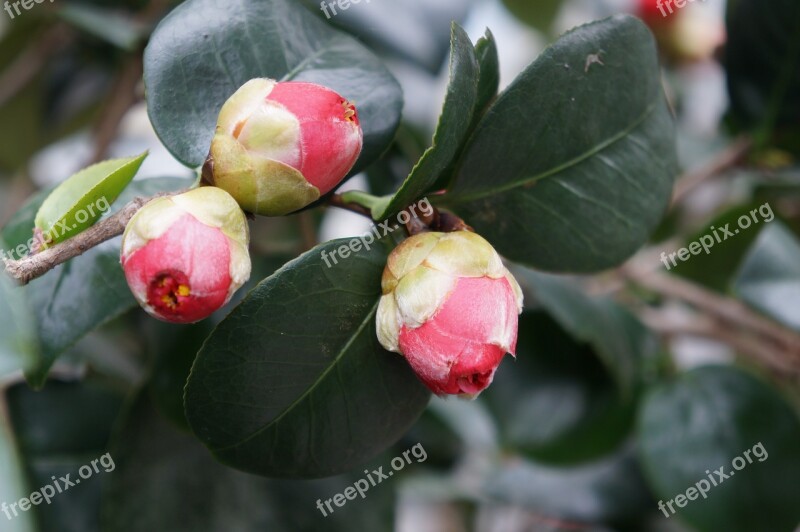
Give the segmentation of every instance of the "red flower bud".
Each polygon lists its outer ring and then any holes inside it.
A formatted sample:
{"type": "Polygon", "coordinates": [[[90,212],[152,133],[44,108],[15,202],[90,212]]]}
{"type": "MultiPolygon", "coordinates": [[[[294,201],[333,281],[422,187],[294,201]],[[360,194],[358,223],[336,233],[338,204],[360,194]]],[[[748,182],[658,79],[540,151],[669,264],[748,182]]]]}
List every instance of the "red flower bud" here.
{"type": "Polygon", "coordinates": [[[304,207],[336,187],[353,167],[362,149],[363,135],[354,105],[332,90],[316,84],[304,82],[279,82],[261,78],[251,80],[234,93],[221,109],[209,156],[210,178],[215,185],[229,192],[245,210],[262,215],[283,215],[304,207]]]}
{"type": "Polygon", "coordinates": [[[449,233],[424,233],[410,237],[394,250],[388,260],[382,279],[383,292],[376,318],[379,342],[388,350],[403,354],[419,377],[436,394],[461,394],[474,397],[491,383],[495,371],[506,352],[514,353],[517,339],[518,315],[522,309],[522,293],[516,281],[503,265],[499,256],[487,241],[472,232],[460,231],[449,233]]]}
{"type": "Polygon", "coordinates": [[[128,284],[138,303],[151,315],[164,321],[179,323],[190,323],[204,319],[228,302],[232,296],[249,278],[251,265],[247,248],[249,239],[248,227],[244,214],[232,197],[221,189],[213,187],[202,187],[179,195],[159,198],[148,203],[137,212],[126,227],[122,242],[121,261],[128,284]]]}

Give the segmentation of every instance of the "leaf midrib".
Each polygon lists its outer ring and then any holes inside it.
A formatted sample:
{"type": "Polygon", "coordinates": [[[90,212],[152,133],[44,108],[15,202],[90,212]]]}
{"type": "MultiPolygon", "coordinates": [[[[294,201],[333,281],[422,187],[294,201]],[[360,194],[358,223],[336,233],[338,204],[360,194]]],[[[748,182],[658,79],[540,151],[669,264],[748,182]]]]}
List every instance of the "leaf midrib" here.
{"type": "Polygon", "coordinates": [[[219,452],[240,446],[255,438],[265,431],[278,424],[285,416],[289,414],[305,400],[327,376],[327,375],[337,367],[341,359],[364,330],[366,326],[374,321],[374,317],[380,301],[378,298],[364,319],[348,341],[337,354],[331,363],[306,390],[306,391],[284,410],[281,414],[250,435],[235,443],[221,447],[215,447],[214,450],[219,452]]]}
{"type": "Polygon", "coordinates": [[[657,100],[646,107],[642,114],[627,127],[609,138],[593,147],[584,153],[559,165],[534,176],[510,182],[505,185],[470,194],[449,193],[441,199],[441,204],[456,204],[469,202],[495,195],[520,187],[524,187],[532,184],[537,181],[559,173],[571,167],[576,166],[591,157],[605,150],[617,142],[625,138],[645,121],[655,110],[658,104],[657,100]]]}

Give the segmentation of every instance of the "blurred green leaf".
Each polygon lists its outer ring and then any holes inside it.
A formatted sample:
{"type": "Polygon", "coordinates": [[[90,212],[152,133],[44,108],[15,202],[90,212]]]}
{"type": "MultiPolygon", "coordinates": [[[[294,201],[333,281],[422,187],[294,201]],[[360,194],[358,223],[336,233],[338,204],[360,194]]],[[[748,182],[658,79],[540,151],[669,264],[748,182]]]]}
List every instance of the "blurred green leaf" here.
{"type": "Polygon", "coordinates": [[[640,385],[644,375],[645,360],[654,353],[657,346],[655,338],[641,323],[625,309],[611,299],[589,297],[562,277],[525,270],[518,272],[518,278],[528,295],[526,305],[530,307],[535,303],[550,313],[562,328],[577,340],[587,343],[592,347],[624,395],[630,395],[640,385]]]}
{"type": "Polygon", "coordinates": [[[785,147],[792,148],[795,155],[800,155],[800,71],[800,4],[794,0],[730,0],[726,18],[727,32],[724,61],[727,74],[728,91],[731,104],[730,112],[736,128],[757,129],[761,142],[766,142],[777,129],[779,144],[791,137],[795,140],[785,147]]]}
{"type": "Polygon", "coordinates": [[[57,530],[61,532],[99,532],[99,505],[102,489],[113,473],[105,471],[113,468],[113,456],[102,465],[111,464],[106,468],[98,464],[98,474],[92,468],[92,476],[83,480],[79,475],[79,468],[105,456],[112,427],[122,406],[123,398],[119,393],[94,385],[50,381],[41,392],[34,392],[22,383],[8,390],[7,397],[10,416],[26,463],[31,485],[35,490],[53,483],[52,477],[61,478],[69,474],[74,485],[55,496],[50,503],[31,507],[43,530],[57,530]]]}
{"type": "Polygon", "coordinates": [[[424,409],[430,396],[403,358],[382,349],[375,332],[375,315],[380,294],[380,279],[389,250],[382,245],[355,253],[343,263],[326,267],[322,254],[347,244],[348,240],[336,240],[308,251],[259,284],[212,333],[197,356],[186,390],[186,414],[192,429],[222,463],[253,473],[276,477],[321,477],[349,471],[397,441],[424,409]]]}
{"type": "MultiPolygon", "coordinates": [[[[39,338],[40,350],[35,364],[26,375],[33,386],[41,386],[58,355],[71,346],[87,333],[137,305],[129,290],[119,263],[120,239],[116,238],[100,245],[56,268],[42,277],[33,281],[23,289],[35,318],[34,322],[39,338]]],[[[173,178],[138,180],[123,192],[116,207],[112,207],[108,213],[112,214],[136,196],[149,196],[159,192],[178,190],[191,184],[190,180],[173,178]]],[[[33,215],[47,194],[38,194],[18,212],[4,229],[2,234],[10,246],[22,244],[28,237],[33,226],[33,215]]]]}
{"type": "Polygon", "coordinates": [[[104,213],[130,183],[148,154],[145,152],[139,156],[105,161],[86,168],[73,175],[56,187],[47,197],[39,208],[33,224],[43,232],[45,247],[64,241],[93,225],[104,213]]]}
{"type": "Polygon", "coordinates": [[[572,467],[555,467],[514,458],[508,460],[493,470],[486,480],[484,491],[492,501],[518,505],[543,516],[547,522],[557,521],[562,519],[587,523],[622,523],[636,520],[652,507],[652,497],[644,481],[632,450],[628,448],[597,461],[572,467]]]}
{"type": "Polygon", "coordinates": [[[534,3],[529,0],[503,0],[503,4],[518,18],[522,21],[548,35],[552,33],[552,26],[561,9],[564,0],[538,0],[534,3]]]}
{"type": "Polygon", "coordinates": [[[359,497],[325,517],[316,507],[317,498],[325,501],[353,483],[354,479],[342,477],[320,481],[275,481],[248,475],[218,464],[196,439],[175,429],[158,416],[146,396],[141,396],[135,403],[111,450],[119,467],[110,480],[110,488],[105,495],[102,514],[105,529],[117,532],[150,532],[243,531],[309,532],[324,530],[332,532],[349,532],[353,530],[388,532],[392,530],[393,514],[393,492],[388,484],[368,493],[369,501],[364,501],[359,497]]]}
{"type": "Polygon", "coordinates": [[[58,10],[58,16],[76,27],[117,47],[130,52],[134,51],[146,34],[146,29],[130,15],[121,13],[116,9],[112,9],[81,3],[66,4],[58,10]]]}
{"type": "MultiPolygon", "coordinates": [[[[10,504],[30,495],[32,489],[26,476],[23,462],[18,449],[5,411],[0,413],[0,472],[0,501],[10,504]]],[[[17,512],[17,516],[13,517],[9,522],[5,522],[6,518],[14,514],[9,508],[9,515],[2,515],[4,532],[37,532],[33,514],[29,512],[17,512]]]]}
{"type": "Polygon", "coordinates": [[[765,227],[743,261],[734,281],[734,292],[746,303],[787,326],[800,331],[800,240],[782,224],[776,221],[765,227]]]}
{"type": "MultiPolygon", "coordinates": [[[[705,228],[688,238],[683,246],[688,248],[693,242],[704,243],[700,240],[705,236],[705,244],[712,243],[708,253],[701,253],[684,262],[675,257],[670,259],[669,254],[678,252],[680,249],[664,250],[667,256],[662,259],[669,265],[669,271],[721,293],[726,293],[741,262],[750,247],[756,239],[764,225],[754,224],[746,230],[740,230],[737,221],[741,216],[749,216],[750,211],[769,204],[758,204],[754,202],[747,205],[739,206],[726,211],[712,220],[705,228]],[[734,237],[726,236],[723,228],[733,233],[734,237]],[[673,258],[676,265],[673,267],[673,258]]],[[[756,217],[763,222],[763,217],[756,217]]]]}
{"type": "MultiPolygon", "coordinates": [[[[33,364],[38,353],[37,337],[32,314],[24,290],[19,287],[4,273],[0,273],[0,378],[18,370],[27,370],[33,364]]],[[[5,242],[0,237],[0,250],[6,251],[5,242]]]]}
{"type": "Polygon", "coordinates": [[[629,436],[633,426],[636,397],[623,398],[614,381],[592,348],[573,339],[544,313],[528,311],[521,316],[516,360],[503,363],[497,372],[492,386],[482,394],[492,407],[495,417],[504,429],[506,445],[542,462],[564,464],[593,460],[614,450],[629,436]]]}
{"type": "Polygon", "coordinates": [[[455,159],[468,134],[478,102],[479,65],[473,45],[465,31],[458,24],[452,23],[451,35],[450,79],[443,108],[436,128],[431,147],[427,149],[397,193],[372,211],[374,220],[383,220],[397,213],[423,196],[455,159]]]}
{"type": "Polygon", "coordinates": [[[661,85],[657,51],[652,35],[642,22],[630,16],[617,16],[573,29],[552,45],[505,90],[483,118],[469,142],[450,191],[440,202],[456,211],[507,258],[545,270],[583,272],[596,271],[620,263],[643,245],[666,209],[677,168],[675,149],[675,129],[661,85]],[[626,92],[625,105],[620,104],[620,93],[626,92]]]}
{"type": "Polygon", "coordinates": [[[652,487],[661,499],[668,502],[695,486],[694,500],[684,500],[684,508],[673,505],[677,517],[702,530],[792,532],[800,521],[800,507],[797,503],[797,480],[800,476],[800,420],[784,400],[766,384],[739,369],[722,366],[708,366],[691,371],[651,392],[640,411],[638,427],[644,469],[652,487]],[[746,452],[751,460],[736,471],[732,461],[739,458],[744,461],[746,452]],[[696,484],[706,479],[706,497],[699,497],[696,484]],[[715,473],[720,467],[729,478],[724,478],[715,473]],[[708,483],[709,475],[720,485],[708,483]]]}
{"type": "Polygon", "coordinates": [[[202,165],[207,156],[220,107],[246,81],[258,77],[312,82],[328,86],[356,104],[364,136],[364,148],[353,172],[359,171],[378,158],[390,144],[399,123],[402,106],[402,92],[398,83],[375,55],[352,37],[333,28],[298,4],[289,0],[243,0],[233,3],[220,3],[214,0],[188,0],[172,11],[154,31],[144,56],[149,116],[164,145],[184,164],[193,167],[202,165]]]}

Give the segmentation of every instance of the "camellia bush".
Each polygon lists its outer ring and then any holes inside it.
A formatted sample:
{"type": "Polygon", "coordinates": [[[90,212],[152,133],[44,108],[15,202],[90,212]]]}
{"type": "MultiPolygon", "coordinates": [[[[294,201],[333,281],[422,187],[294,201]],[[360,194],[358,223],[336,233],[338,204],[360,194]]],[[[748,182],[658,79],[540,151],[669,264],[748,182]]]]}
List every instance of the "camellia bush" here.
{"type": "MultiPolygon", "coordinates": [[[[616,15],[567,30],[501,91],[498,48],[490,29],[475,43],[457,22],[451,26],[447,91],[433,137],[411,151],[400,85],[368,43],[301,3],[288,0],[189,0],[175,6],[129,54],[141,63],[149,119],[164,148],[197,175],[195,180],[171,177],[133,180],[149,153],[98,162],[28,199],[3,227],[0,248],[13,251],[0,284],[0,374],[8,376],[0,448],[0,499],[19,504],[0,519],[8,530],[391,530],[399,500],[415,496],[477,509],[484,518],[511,506],[529,517],[518,530],[586,529],[650,530],[660,520],[706,531],[792,531],[800,522],[800,425],[797,410],[800,369],[800,257],[796,171],[783,184],[793,197],[764,189],[688,232],[675,214],[690,189],[733,168],[795,168],[800,83],[796,37],[800,13],[791,1],[739,0],[729,6],[726,58],[731,106],[726,125],[740,136],[724,143],[721,158],[679,180],[675,94],[666,95],[659,47],[671,30],[655,7],[643,2],[640,16],[616,15]],[[669,354],[676,333],[709,338],[729,347],[732,362],[682,370],[669,354]],[[362,236],[317,242],[316,230],[322,215],[337,209],[358,213],[374,225],[362,236]],[[36,504],[43,487],[76,470],[83,484],[36,504]],[[101,455],[107,475],[89,481],[80,467],[101,455]],[[282,232],[300,232],[301,247],[276,245],[282,232]],[[775,47],[766,63],[752,44],[775,47]],[[358,173],[364,186],[339,188],[358,173]],[[86,354],[103,351],[129,350],[117,357],[86,354]]],[[[84,27],[93,20],[73,13],[66,18],[84,27]]],[[[525,3],[508,3],[524,19],[525,3]]]]}

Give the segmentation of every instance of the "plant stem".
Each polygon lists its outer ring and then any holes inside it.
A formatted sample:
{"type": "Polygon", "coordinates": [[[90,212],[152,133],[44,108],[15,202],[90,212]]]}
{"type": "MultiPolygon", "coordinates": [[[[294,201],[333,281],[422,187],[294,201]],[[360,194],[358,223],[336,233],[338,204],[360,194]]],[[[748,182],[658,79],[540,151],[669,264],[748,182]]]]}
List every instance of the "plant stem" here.
{"type": "Polygon", "coordinates": [[[135,198],[117,213],[110,217],[100,221],[86,230],[71,238],[52,247],[35,254],[29,255],[16,261],[4,259],[6,273],[14,279],[21,285],[25,285],[65,262],[86,252],[94,247],[123,233],[128,223],[135,213],[150,201],[159,197],[168,196],[180,193],[180,192],[160,193],[148,198],[135,198]]]}
{"type": "MultiPolygon", "coordinates": [[[[669,274],[639,271],[629,267],[620,270],[623,276],[638,285],[664,297],[684,302],[712,317],[715,321],[733,331],[740,337],[744,331],[759,339],[762,347],[768,348],[770,353],[779,353],[783,367],[792,367],[800,374],[800,334],[756,313],[739,301],[731,298],[719,295],[702,287],[669,274]]],[[[771,358],[774,366],[775,356],[767,357],[763,349],[748,349],[748,353],[762,360],[771,358]]],[[[740,348],[745,344],[726,342],[740,348]]],[[[717,334],[718,338],[725,341],[725,335],[717,334]]],[[[757,343],[747,342],[747,346],[760,345],[757,343]]],[[[715,331],[720,330],[715,325],[715,331]]]]}

